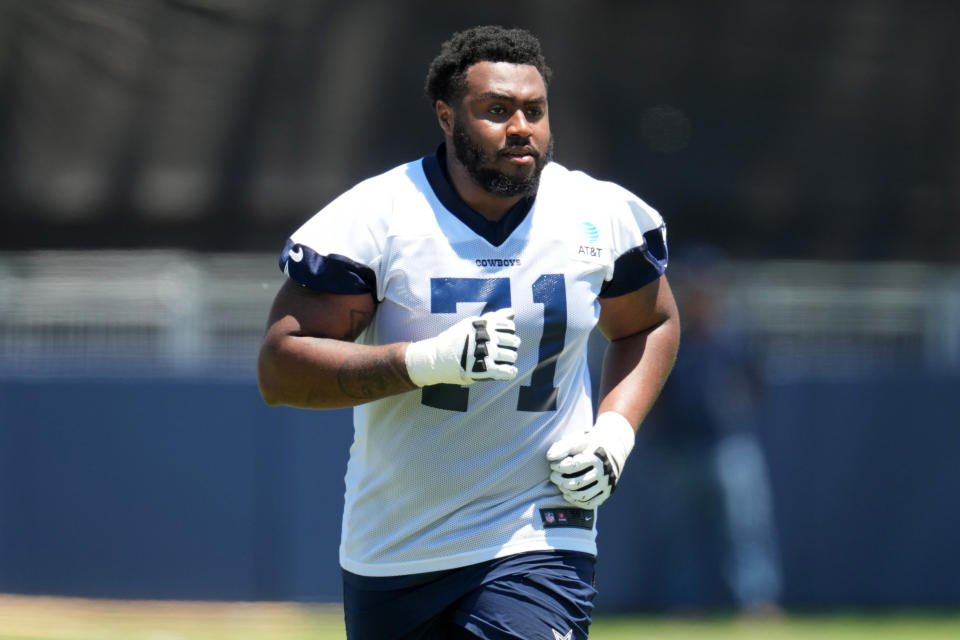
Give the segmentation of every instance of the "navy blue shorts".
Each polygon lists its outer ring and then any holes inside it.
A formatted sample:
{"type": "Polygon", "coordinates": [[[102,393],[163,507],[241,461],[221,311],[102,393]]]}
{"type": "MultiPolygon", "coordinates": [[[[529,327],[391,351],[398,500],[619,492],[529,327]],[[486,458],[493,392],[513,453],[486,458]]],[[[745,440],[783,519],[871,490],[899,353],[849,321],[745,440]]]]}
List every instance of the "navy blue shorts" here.
{"type": "Polygon", "coordinates": [[[477,637],[489,640],[583,640],[587,638],[594,597],[595,557],[589,554],[566,551],[544,551],[519,554],[451,570],[384,578],[363,577],[343,570],[345,622],[348,640],[457,640],[477,637]]]}

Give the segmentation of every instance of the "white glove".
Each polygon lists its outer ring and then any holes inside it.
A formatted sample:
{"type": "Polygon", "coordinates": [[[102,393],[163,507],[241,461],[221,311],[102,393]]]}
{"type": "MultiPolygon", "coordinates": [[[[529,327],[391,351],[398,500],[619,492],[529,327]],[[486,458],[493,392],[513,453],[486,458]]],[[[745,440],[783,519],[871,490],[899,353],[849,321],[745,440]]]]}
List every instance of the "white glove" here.
{"type": "Polygon", "coordinates": [[[619,413],[608,411],[599,415],[593,428],[563,437],[551,446],[547,453],[547,458],[553,471],[549,479],[561,490],[566,501],[578,507],[592,509],[599,506],[614,492],[626,459],[633,447],[635,439],[635,431],[627,419],[619,413]]]}
{"type": "Polygon", "coordinates": [[[405,351],[405,360],[408,376],[418,387],[442,383],[467,385],[479,380],[509,380],[514,378],[518,371],[515,365],[520,339],[515,333],[514,312],[509,307],[462,320],[433,338],[410,343],[405,351]]]}

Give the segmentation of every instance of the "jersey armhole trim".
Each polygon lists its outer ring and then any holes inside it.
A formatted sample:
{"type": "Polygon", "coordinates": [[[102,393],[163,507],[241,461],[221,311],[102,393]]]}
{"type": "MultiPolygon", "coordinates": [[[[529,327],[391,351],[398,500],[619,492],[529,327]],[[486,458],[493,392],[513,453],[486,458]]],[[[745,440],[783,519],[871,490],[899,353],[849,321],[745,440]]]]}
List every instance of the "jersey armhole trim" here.
{"type": "Polygon", "coordinates": [[[322,255],[305,245],[295,243],[292,239],[288,239],[279,259],[279,268],[296,282],[312,290],[342,294],[360,294],[367,293],[376,294],[376,274],[370,267],[339,254],[322,255]]]}
{"type": "Polygon", "coordinates": [[[649,231],[644,234],[644,243],[627,251],[616,259],[614,266],[614,277],[602,285],[599,295],[600,298],[611,298],[633,292],[656,280],[665,272],[668,262],[668,249],[664,238],[663,227],[649,231]]]}

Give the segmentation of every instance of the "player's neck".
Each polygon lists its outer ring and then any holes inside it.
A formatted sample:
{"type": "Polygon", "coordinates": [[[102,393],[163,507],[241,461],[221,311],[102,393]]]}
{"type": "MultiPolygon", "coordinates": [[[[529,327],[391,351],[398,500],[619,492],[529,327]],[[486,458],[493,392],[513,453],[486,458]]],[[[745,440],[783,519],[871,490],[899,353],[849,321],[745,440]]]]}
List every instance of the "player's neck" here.
{"type": "Polygon", "coordinates": [[[463,201],[472,209],[488,220],[495,222],[500,220],[521,200],[523,196],[504,197],[491,194],[476,183],[462,164],[447,157],[447,172],[451,185],[463,201]]]}

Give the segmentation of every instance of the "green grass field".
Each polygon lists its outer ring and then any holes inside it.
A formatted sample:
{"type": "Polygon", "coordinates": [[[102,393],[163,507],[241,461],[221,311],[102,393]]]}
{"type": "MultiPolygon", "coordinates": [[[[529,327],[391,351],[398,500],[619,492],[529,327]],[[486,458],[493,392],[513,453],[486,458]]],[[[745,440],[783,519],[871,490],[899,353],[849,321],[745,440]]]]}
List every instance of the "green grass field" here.
{"type": "MultiPolygon", "coordinates": [[[[0,595],[0,640],[340,640],[345,637],[339,607],[276,603],[226,603],[109,601],[0,595]]],[[[960,616],[906,615],[876,615],[786,616],[774,619],[750,620],[731,617],[687,620],[659,617],[599,617],[592,628],[591,638],[598,640],[849,640],[960,639],[960,616]]]]}

